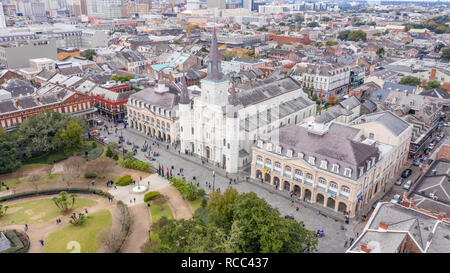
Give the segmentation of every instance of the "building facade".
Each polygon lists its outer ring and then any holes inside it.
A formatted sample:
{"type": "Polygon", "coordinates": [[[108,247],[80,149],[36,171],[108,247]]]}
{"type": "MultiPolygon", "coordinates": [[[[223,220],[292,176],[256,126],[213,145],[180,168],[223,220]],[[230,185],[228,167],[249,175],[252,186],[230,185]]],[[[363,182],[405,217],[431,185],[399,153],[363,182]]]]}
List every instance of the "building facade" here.
{"type": "Polygon", "coordinates": [[[390,112],[383,112],[363,116],[350,125],[346,125],[334,122],[327,126],[319,124],[307,124],[286,126],[259,138],[252,152],[251,177],[274,185],[277,189],[291,192],[298,199],[312,203],[317,203],[336,212],[342,213],[347,212],[350,217],[355,217],[364,206],[369,206],[375,201],[377,196],[383,193],[394,181],[395,174],[400,170],[407,158],[412,126],[390,112]]]}

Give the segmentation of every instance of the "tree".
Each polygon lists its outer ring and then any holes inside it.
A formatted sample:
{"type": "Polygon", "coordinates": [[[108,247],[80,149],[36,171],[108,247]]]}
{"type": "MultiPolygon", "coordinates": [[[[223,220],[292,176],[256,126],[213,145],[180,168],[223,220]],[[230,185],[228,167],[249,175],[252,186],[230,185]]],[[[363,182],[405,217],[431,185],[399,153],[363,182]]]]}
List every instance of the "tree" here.
{"type": "Polygon", "coordinates": [[[88,49],[84,51],[83,50],[82,56],[92,61],[93,60],[93,56],[97,55],[96,51],[92,49],[88,49]]]}
{"type": "Polygon", "coordinates": [[[199,28],[198,25],[194,24],[191,24],[187,26],[186,29],[187,31],[191,31],[195,29],[198,29],[199,28]]]}
{"type": "Polygon", "coordinates": [[[48,177],[50,177],[52,173],[53,169],[53,165],[47,165],[44,167],[44,171],[47,173],[48,177]]]}
{"type": "Polygon", "coordinates": [[[441,86],[439,82],[435,80],[430,80],[432,81],[429,81],[422,87],[426,90],[438,88],[439,90],[441,87],[441,86]]]}
{"type": "Polygon", "coordinates": [[[352,41],[359,41],[361,40],[366,41],[367,37],[367,35],[364,31],[360,30],[356,30],[351,32],[348,34],[347,40],[352,41]]]}
{"type": "Polygon", "coordinates": [[[319,25],[319,23],[315,22],[310,22],[312,23],[308,23],[307,26],[310,27],[318,27],[319,25]]]}
{"type": "Polygon", "coordinates": [[[219,191],[215,191],[209,194],[211,198],[207,205],[207,209],[210,211],[209,218],[209,222],[213,223],[220,228],[222,228],[225,230],[230,230],[233,219],[233,211],[232,206],[235,200],[239,193],[232,187],[228,187],[223,195],[219,191]]]}
{"type": "Polygon", "coordinates": [[[71,194],[70,197],[66,191],[62,191],[61,193],[60,191],[59,197],[53,197],[52,200],[55,204],[62,212],[66,212],[72,210],[77,196],[76,194],[71,194]]]}
{"type": "Polygon", "coordinates": [[[65,153],[68,155],[72,154],[82,149],[83,145],[84,145],[83,136],[83,129],[80,125],[80,124],[74,121],[72,121],[64,128],[58,129],[57,136],[60,140],[60,142],[65,153]]]}
{"type": "Polygon", "coordinates": [[[450,48],[446,48],[448,49],[445,49],[442,51],[441,58],[442,61],[450,61],[450,48]]]}
{"type": "Polygon", "coordinates": [[[207,48],[203,46],[201,49],[202,52],[209,53],[209,50],[207,48]]]}
{"type": "Polygon", "coordinates": [[[125,82],[129,81],[135,77],[132,75],[114,75],[112,76],[111,76],[110,80],[118,82],[125,82]]]}
{"type": "Polygon", "coordinates": [[[335,103],[336,98],[334,94],[332,93],[331,92],[328,96],[327,102],[331,105],[334,105],[335,103]]]}
{"type": "Polygon", "coordinates": [[[402,77],[399,83],[404,85],[411,86],[416,86],[420,85],[420,79],[416,77],[412,76],[404,76],[406,77],[402,77]]]}
{"type": "Polygon", "coordinates": [[[173,43],[177,45],[181,45],[182,44],[181,41],[175,39],[174,41],[173,39],[173,43]]]}
{"type": "Polygon", "coordinates": [[[321,47],[325,45],[321,42],[317,42],[316,41],[315,46],[320,48],[321,47]]]}
{"type": "Polygon", "coordinates": [[[73,177],[77,177],[76,178],[80,177],[80,176],[84,169],[86,164],[86,160],[82,157],[78,156],[72,156],[63,162],[63,168],[64,172],[62,173],[69,173],[73,175],[73,177]]]}
{"type": "Polygon", "coordinates": [[[376,52],[376,53],[380,58],[384,58],[385,51],[384,48],[380,47],[382,48],[379,48],[376,52]]]}
{"type": "Polygon", "coordinates": [[[333,46],[338,44],[338,42],[336,41],[330,41],[332,40],[326,42],[327,47],[328,46],[333,46]]]}
{"type": "Polygon", "coordinates": [[[114,168],[115,164],[114,160],[110,158],[102,157],[95,159],[88,162],[88,172],[92,172],[97,174],[99,178],[104,178],[105,174],[109,172],[114,168]]]}
{"type": "Polygon", "coordinates": [[[327,22],[333,19],[330,18],[328,17],[322,17],[321,21],[326,22],[327,22]]]}
{"type": "Polygon", "coordinates": [[[41,176],[37,174],[36,174],[29,176],[27,180],[28,180],[28,181],[36,191],[38,191],[39,183],[40,179],[41,181],[41,176]]]}
{"type": "Polygon", "coordinates": [[[22,164],[21,159],[22,156],[19,149],[17,140],[15,138],[15,133],[6,132],[3,128],[0,127],[0,174],[7,173],[11,172],[20,168],[22,164]]]}
{"type": "Polygon", "coordinates": [[[6,214],[8,207],[9,206],[4,206],[4,205],[0,203],[0,218],[5,215],[6,215],[6,214]]]}
{"type": "Polygon", "coordinates": [[[343,30],[345,31],[341,31],[338,33],[338,37],[337,38],[341,40],[347,40],[348,37],[351,31],[349,30],[343,30]]]}
{"type": "Polygon", "coordinates": [[[324,96],[322,88],[321,87],[318,97],[318,99],[321,104],[324,102],[324,96]]]}
{"type": "Polygon", "coordinates": [[[75,213],[74,213],[70,216],[71,220],[68,222],[75,226],[79,226],[83,224],[85,222],[86,218],[86,216],[82,213],[78,213],[78,215],[75,213]]]}

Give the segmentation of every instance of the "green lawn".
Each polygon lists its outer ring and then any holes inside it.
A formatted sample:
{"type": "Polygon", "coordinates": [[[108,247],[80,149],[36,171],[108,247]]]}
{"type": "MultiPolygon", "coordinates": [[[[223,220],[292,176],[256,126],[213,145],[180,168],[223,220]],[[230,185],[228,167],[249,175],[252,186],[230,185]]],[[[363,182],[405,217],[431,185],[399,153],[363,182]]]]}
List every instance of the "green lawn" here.
{"type": "MultiPolygon", "coordinates": [[[[37,200],[14,204],[8,206],[7,214],[0,218],[0,225],[19,224],[32,224],[46,222],[52,219],[54,219],[60,216],[60,211],[51,199],[44,199],[40,200],[37,200]]],[[[74,208],[74,210],[81,209],[95,205],[97,203],[95,200],[83,198],[76,198],[74,208]]]]}
{"type": "MultiPolygon", "coordinates": [[[[33,185],[27,181],[28,177],[23,177],[21,178],[11,179],[4,181],[7,186],[11,189],[15,188],[17,189],[25,187],[33,187],[33,185]]],[[[39,185],[43,184],[52,183],[58,182],[61,175],[60,173],[55,173],[50,175],[50,176],[46,174],[42,175],[40,180],[38,183],[39,185]]],[[[0,190],[1,191],[3,191],[7,189],[3,186],[0,190]]]]}
{"type": "Polygon", "coordinates": [[[193,201],[188,201],[188,202],[190,206],[193,214],[194,214],[197,209],[201,207],[202,200],[205,198],[198,198],[193,201]]]}
{"type": "Polygon", "coordinates": [[[156,223],[162,216],[166,216],[169,219],[173,219],[173,215],[170,207],[166,201],[162,206],[163,209],[161,211],[161,206],[159,206],[153,203],[153,201],[149,201],[151,202],[150,211],[152,218],[152,223],[156,223]]]}
{"type": "Polygon", "coordinates": [[[100,232],[112,226],[112,217],[109,210],[101,210],[95,213],[90,214],[85,222],[82,226],[73,226],[72,224],[68,224],[49,235],[46,240],[43,252],[48,253],[69,253],[76,250],[71,246],[70,242],[75,242],[71,245],[75,245],[79,243],[80,247],[79,251],[82,253],[95,253],[98,251],[102,244],[99,237],[100,232]]]}

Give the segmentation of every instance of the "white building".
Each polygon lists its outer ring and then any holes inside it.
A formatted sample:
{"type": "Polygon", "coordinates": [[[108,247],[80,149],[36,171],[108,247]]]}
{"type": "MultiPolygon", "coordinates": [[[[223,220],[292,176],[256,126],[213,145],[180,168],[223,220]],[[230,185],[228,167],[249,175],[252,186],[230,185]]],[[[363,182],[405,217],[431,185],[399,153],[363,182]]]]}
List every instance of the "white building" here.
{"type": "Polygon", "coordinates": [[[214,27],[210,56],[210,60],[207,77],[201,81],[201,95],[190,99],[187,88],[184,88],[179,103],[181,152],[192,153],[213,163],[220,165],[229,172],[234,173],[244,166],[250,163],[251,146],[256,141],[257,137],[283,125],[300,123],[303,119],[316,114],[316,107],[314,102],[309,100],[301,88],[301,84],[290,77],[278,79],[266,79],[257,87],[237,93],[228,80],[223,76],[218,55],[217,37],[214,27]]]}

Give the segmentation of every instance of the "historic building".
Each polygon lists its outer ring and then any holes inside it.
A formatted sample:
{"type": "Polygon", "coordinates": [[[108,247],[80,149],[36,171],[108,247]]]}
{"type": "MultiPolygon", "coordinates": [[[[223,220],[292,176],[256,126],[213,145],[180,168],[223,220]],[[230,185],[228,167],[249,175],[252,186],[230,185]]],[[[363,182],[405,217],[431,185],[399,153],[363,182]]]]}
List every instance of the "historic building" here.
{"type": "MultiPolygon", "coordinates": [[[[130,96],[127,103],[128,123],[132,129],[133,128],[149,136],[171,143],[175,143],[179,141],[178,108],[178,103],[180,99],[180,87],[173,83],[169,84],[164,83],[160,77],[159,82],[156,87],[152,87],[146,88],[130,96]]],[[[185,89],[185,81],[183,87],[185,89]]]]}
{"type": "Polygon", "coordinates": [[[369,206],[386,191],[386,187],[392,186],[396,173],[400,171],[403,164],[407,159],[412,129],[411,125],[390,112],[381,112],[362,116],[348,125],[333,122],[328,125],[313,123],[305,123],[301,125],[291,125],[282,127],[260,137],[253,149],[252,156],[251,177],[271,184],[279,189],[291,192],[299,199],[313,203],[318,203],[337,212],[348,212],[351,218],[365,206],[369,206]]]}
{"type": "Polygon", "coordinates": [[[67,113],[76,116],[82,116],[89,121],[89,120],[93,119],[93,115],[96,111],[96,109],[93,105],[93,99],[87,94],[81,93],[53,83],[48,83],[34,93],[5,100],[0,101],[0,125],[7,130],[11,130],[15,128],[26,119],[31,116],[36,114],[41,111],[47,109],[56,111],[60,113],[67,113]]]}
{"type": "Polygon", "coordinates": [[[290,77],[269,78],[257,81],[257,87],[237,92],[228,79],[224,77],[219,59],[216,31],[214,28],[212,39],[207,77],[201,80],[201,95],[191,99],[185,88],[181,96],[179,107],[180,115],[180,128],[181,152],[192,153],[208,161],[218,165],[230,172],[236,172],[242,167],[250,163],[251,146],[256,141],[257,137],[287,124],[293,124],[300,123],[303,119],[316,114],[316,104],[307,98],[306,94],[302,91],[301,84],[290,77]]]}

